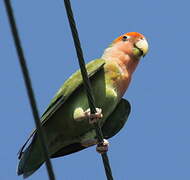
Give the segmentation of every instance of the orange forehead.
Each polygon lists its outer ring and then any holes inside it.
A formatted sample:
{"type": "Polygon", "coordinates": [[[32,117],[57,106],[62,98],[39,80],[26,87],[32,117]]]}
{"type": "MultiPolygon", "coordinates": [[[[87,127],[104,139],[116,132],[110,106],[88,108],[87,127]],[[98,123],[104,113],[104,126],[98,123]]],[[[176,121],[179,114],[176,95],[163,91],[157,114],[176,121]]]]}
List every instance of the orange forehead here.
{"type": "Polygon", "coordinates": [[[145,37],[141,34],[137,32],[130,32],[125,34],[124,34],[115,39],[114,42],[118,42],[122,40],[123,36],[128,36],[136,38],[139,37],[139,38],[143,38],[145,37]]]}

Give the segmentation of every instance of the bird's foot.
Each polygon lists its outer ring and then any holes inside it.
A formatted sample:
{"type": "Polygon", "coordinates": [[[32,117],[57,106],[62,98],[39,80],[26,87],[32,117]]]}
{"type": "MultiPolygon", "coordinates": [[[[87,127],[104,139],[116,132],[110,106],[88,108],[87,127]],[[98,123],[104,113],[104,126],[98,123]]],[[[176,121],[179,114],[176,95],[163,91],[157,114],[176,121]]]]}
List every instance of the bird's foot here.
{"type": "Polygon", "coordinates": [[[108,140],[104,139],[103,142],[97,144],[96,151],[101,154],[102,154],[108,151],[109,144],[108,140]]]}
{"type": "Polygon", "coordinates": [[[90,109],[87,109],[85,112],[87,118],[88,116],[89,122],[89,124],[93,124],[99,122],[97,121],[103,117],[102,110],[103,109],[97,108],[96,109],[97,112],[93,114],[92,115],[90,109]]]}
{"type": "Polygon", "coordinates": [[[95,114],[91,114],[90,108],[89,110],[88,108],[85,112],[82,108],[78,107],[80,108],[76,108],[76,111],[75,109],[73,117],[75,121],[80,121],[84,120],[89,119],[89,123],[92,124],[97,123],[97,121],[103,117],[102,113],[102,109],[98,108],[96,108],[96,112],[97,111],[95,114]]]}

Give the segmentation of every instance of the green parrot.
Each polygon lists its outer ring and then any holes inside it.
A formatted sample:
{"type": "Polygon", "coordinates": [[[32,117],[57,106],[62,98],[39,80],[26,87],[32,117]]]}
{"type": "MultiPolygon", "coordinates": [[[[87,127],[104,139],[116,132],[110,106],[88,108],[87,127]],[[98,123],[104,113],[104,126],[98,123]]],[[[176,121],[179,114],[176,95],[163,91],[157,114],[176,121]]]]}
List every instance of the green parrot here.
{"type": "MultiPolygon", "coordinates": [[[[41,118],[41,124],[46,136],[47,145],[51,158],[54,158],[67,155],[81,150],[96,144],[98,144],[93,124],[89,119],[94,118],[99,124],[102,130],[104,138],[106,139],[110,138],[119,132],[126,122],[130,112],[130,103],[126,100],[122,98],[130,83],[132,75],[136,68],[141,57],[146,55],[148,51],[148,43],[146,39],[142,34],[135,32],[131,32],[122,35],[115,39],[112,43],[104,52],[101,58],[92,61],[86,65],[87,72],[90,80],[97,109],[97,113],[94,115],[90,113],[88,101],[83,84],[82,77],[80,71],[75,72],[63,85],[58,91],[41,118]]],[[[35,129],[19,152],[19,161],[17,173],[25,178],[31,175],[45,162],[38,134],[37,134],[35,129]],[[30,144],[26,147],[29,141],[31,140],[30,144]]],[[[101,153],[107,152],[108,142],[105,139],[103,145],[97,147],[97,151],[101,153]]]]}

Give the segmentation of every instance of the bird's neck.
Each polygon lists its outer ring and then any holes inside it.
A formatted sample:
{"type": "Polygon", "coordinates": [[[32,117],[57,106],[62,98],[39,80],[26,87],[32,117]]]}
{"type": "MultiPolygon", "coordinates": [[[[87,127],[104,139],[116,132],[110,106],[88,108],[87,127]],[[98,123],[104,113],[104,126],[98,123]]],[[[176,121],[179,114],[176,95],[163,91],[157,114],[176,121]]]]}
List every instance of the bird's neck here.
{"type": "Polygon", "coordinates": [[[131,76],[135,70],[139,62],[139,59],[138,59],[133,56],[129,56],[131,55],[126,54],[122,51],[118,49],[115,47],[110,47],[105,50],[103,56],[102,54],[102,59],[106,59],[104,60],[109,61],[115,62],[119,65],[124,72],[128,73],[129,76],[131,76]]]}
{"type": "Polygon", "coordinates": [[[135,59],[134,57],[124,53],[125,52],[120,51],[117,49],[113,47],[110,47],[106,49],[102,57],[105,61],[106,62],[105,67],[108,71],[106,72],[109,74],[109,78],[114,82],[115,86],[117,89],[119,93],[119,96],[117,97],[121,98],[123,96],[127,89],[131,81],[132,75],[135,70],[137,65],[138,65],[139,60],[135,59]],[[120,70],[120,76],[118,73],[118,70],[120,70]],[[115,70],[115,68],[114,63],[117,67],[115,70]],[[117,73],[115,73],[116,71],[117,73]],[[117,76],[119,77],[116,77],[117,76]]]}

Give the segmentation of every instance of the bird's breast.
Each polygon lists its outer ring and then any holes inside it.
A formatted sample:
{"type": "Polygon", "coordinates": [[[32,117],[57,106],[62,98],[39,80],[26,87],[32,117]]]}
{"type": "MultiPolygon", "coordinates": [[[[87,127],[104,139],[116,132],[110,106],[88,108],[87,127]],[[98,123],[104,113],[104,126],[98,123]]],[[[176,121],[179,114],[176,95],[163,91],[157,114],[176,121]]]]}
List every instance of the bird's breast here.
{"type": "Polygon", "coordinates": [[[123,96],[127,89],[130,83],[131,79],[131,77],[127,70],[120,66],[119,64],[115,63],[108,63],[107,65],[106,63],[105,70],[107,84],[110,84],[117,90],[119,98],[121,98],[123,96]]]}

